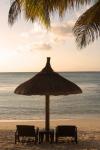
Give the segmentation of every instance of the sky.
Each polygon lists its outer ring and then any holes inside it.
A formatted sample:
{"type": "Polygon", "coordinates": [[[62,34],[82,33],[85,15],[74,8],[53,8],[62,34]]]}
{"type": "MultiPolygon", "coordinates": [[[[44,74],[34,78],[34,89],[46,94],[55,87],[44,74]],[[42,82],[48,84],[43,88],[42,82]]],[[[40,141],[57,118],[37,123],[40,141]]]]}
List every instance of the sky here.
{"type": "Polygon", "coordinates": [[[93,43],[88,46],[87,47],[80,50],[77,46],[76,41],[75,43],[75,38],[72,32],[72,29],[76,20],[89,6],[82,7],[81,9],[76,11],[76,10],[73,11],[71,10],[65,14],[65,16],[62,20],[58,18],[57,13],[52,16],[51,28],[47,31],[39,22],[35,22],[33,25],[31,22],[25,20],[23,17],[18,19],[15,24],[11,27],[8,23],[8,13],[10,5],[10,0],[2,0],[4,1],[0,1],[0,72],[37,72],[41,70],[45,65],[47,57],[51,57],[51,62],[52,68],[56,71],[100,71],[100,38],[93,43]]]}

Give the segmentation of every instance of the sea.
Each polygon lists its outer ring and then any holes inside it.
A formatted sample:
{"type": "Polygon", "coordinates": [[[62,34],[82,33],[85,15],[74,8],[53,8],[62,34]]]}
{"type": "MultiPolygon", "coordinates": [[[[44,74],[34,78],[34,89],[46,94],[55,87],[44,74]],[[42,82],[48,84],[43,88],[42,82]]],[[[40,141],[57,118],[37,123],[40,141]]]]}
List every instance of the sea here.
{"type": "MultiPolygon", "coordinates": [[[[81,88],[83,92],[82,94],[78,94],[65,96],[50,96],[50,118],[53,119],[62,119],[89,118],[100,118],[100,72],[59,72],[60,76],[61,75],[67,79],[75,83],[81,88]]],[[[0,73],[0,120],[41,120],[45,119],[45,96],[38,96],[40,95],[34,96],[30,96],[20,95],[14,94],[14,91],[17,86],[27,80],[34,76],[37,73],[27,72],[14,72],[10,73],[0,73]]]]}

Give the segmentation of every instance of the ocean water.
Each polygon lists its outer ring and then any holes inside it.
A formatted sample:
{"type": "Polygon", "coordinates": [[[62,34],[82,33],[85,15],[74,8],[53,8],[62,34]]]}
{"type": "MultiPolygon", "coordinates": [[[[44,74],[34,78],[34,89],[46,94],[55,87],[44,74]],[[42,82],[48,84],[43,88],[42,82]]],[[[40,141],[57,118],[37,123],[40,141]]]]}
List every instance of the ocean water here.
{"type": "MultiPolygon", "coordinates": [[[[50,118],[53,119],[60,119],[81,118],[91,118],[95,117],[100,118],[100,72],[64,72],[59,74],[63,75],[62,76],[70,80],[80,86],[83,92],[82,94],[78,94],[65,96],[50,96],[50,118]]],[[[21,120],[39,119],[45,119],[45,96],[30,96],[18,95],[14,94],[14,89],[21,83],[34,76],[37,73],[0,73],[0,120],[18,120],[16,119],[21,120]]]]}

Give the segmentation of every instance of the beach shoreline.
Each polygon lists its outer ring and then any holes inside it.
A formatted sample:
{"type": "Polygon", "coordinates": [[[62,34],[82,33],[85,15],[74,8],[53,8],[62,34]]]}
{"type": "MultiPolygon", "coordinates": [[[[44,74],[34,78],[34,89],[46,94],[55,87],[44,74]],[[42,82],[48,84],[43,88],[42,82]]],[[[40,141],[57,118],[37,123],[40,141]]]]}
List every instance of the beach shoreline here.
{"type": "Polygon", "coordinates": [[[99,150],[100,148],[100,119],[98,118],[89,119],[85,118],[87,119],[64,119],[50,120],[50,127],[56,129],[54,128],[58,125],[76,125],[78,130],[78,144],[68,143],[67,142],[58,144],[50,144],[46,143],[34,145],[34,143],[30,145],[31,144],[20,144],[22,143],[16,144],[14,142],[15,139],[15,135],[16,125],[20,124],[19,125],[23,124],[28,125],[35,125],[35,126],[40,128],[44,128],[44,124],[45,124],[44,120],[0,120],[0,149],[3,150],[52,150],[66,150],[66,146],[68,150],[99,150]]]}
{"type": "MultiPolygon", "coordinates": [[[[85,130],[93,130],[100,131],[100,120],[99,118],[95,118],[91,119],[87,118],[83,119],[84,118],[80,119],[81,118],[77,119],[54,119],[50,120],[50,126],[51,128],[55,128],[58,125],[73,125],[77,126],[80,131],[80,129],[85,130]]],[[[0,130],[11,130],[9,129],[15,130],[17,124],[23,124],[32,125],[36,126],[40,128],[44,128],[45,122],[45,120],[0,120],[0,130]]]]}

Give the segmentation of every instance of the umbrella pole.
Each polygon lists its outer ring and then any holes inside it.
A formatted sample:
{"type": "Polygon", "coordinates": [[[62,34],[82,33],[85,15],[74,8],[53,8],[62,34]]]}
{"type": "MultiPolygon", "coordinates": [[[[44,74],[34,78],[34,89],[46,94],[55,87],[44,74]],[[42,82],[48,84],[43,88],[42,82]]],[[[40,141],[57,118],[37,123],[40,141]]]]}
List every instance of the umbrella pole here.
{"type": "MultiPolygon", "coordinates": [[[[46,95],[46,99],[45,110],[45,130],[48,131],[49,131],[50,124],[49,123],[49,95],[46,95]]],[[[46,134],[46,142],[49,142],[49,136],[50,135],[46,134]]]]}

